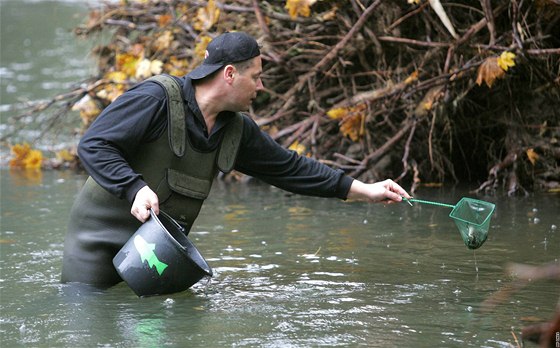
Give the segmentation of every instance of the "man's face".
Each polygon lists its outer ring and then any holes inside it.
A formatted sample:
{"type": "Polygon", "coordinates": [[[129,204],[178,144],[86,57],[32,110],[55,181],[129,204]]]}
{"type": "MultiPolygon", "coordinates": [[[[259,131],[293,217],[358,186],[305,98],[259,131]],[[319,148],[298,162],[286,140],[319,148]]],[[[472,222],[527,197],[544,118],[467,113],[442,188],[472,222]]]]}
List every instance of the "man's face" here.
{"type": "Polygon", "coordinates": [[[260,56],[253,58],[250,67],[241,72],[237,72],[233,85],[234,97],[233,101],[236,105],[239,111],[244,111],[249,110],[250,106],[257,96],[257,92],[264,88],[261,78],[262,70],[262,60],[260,56]]]}

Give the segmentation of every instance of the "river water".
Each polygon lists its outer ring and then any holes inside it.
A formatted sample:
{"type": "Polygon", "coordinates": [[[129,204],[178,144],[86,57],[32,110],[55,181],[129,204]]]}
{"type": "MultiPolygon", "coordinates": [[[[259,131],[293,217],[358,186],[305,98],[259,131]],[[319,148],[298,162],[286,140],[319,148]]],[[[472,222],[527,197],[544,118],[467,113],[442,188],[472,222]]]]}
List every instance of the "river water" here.
{"type": "MultiPolygon", "coordinates": [[[[446,208],[417,204],[412,207],[406,204],[382,205],[298,196],[261,184],[228,184],[217,182],[190,236],[215,272],[213,277],[180,294],[139,298],[123,283],[105,291],[59,284],[65,227],[71,204],[86,176],[72,171],[30,172],[0,169],[1,209],[0,230],[0,346],[5,347],[224,347],[232,346],[263,347],[358,346],[381,347],[514,347],[522,326],[551,318],[560,295],[558,282],[535,281],[503,298],[494,308],[483,303],[500,290],[511,288],[516,280],[505,271],[509,263],[540,265],[560,260],[560,200],[557,194],[538,194],[527,197],[483,196],[478,198],[496,203],[488,240],[476,253],[466,248],[446,208]]],[[[60,25],[70,25],[55,15],[64,8],[64,18],[76,18],[69,13],[87,14],[87,9],[81,2],[27,1],[0,1],[2,12],[2,72],[19,67],[4,54],[8,39],[4,36],[7,14],[34,12],[38,6],[45,15],[42,36],[52,46],[37,49],[58,52],[59,59],[50,60],[55,69],[62,69],[57,60],[71,59],[68,52],[73,52],[85,65],[88,58],[81,49],[57,47],[59,41],[72,46],[72,39],[60,25]]],[[[39,73],[9,73],[15,88],[25,94],[27,89],[16,78],[22,74],[44,86],[50,81],[55,87],[29,92],[29,97],[47,98],[66,83],[57,80],[57,75],[40,75],[51,68],[37,66],[39,58],[31,63],[39,73]]],[[[469,191],[462,188],[424,189],[417,193],[418,198],[454,204],[469,191]]],[[[2,105],[13,103],[5,99],[6,75],[2,75],[2,105]]],[[[69,79],[81,80],[85,73],[76,71],[69,79]]],[[[14,20],[11,25],[24,25],[14,20]]]]}

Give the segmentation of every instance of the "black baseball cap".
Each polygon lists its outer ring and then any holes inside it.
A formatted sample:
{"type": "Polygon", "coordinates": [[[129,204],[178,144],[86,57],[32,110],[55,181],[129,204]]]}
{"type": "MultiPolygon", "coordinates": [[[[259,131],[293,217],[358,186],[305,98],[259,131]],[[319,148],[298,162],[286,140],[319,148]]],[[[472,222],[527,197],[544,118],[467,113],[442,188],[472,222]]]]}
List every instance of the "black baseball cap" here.
{"type": "Polygon", "coordinates": [[[213,73],[228,64],[244,61],[260,55],[259,45],[255,39],[249,35],[243,32],[226,32],[216,37],[208,44],[204,61],[187,75],[192,79],[201,79],[213,73]]]}

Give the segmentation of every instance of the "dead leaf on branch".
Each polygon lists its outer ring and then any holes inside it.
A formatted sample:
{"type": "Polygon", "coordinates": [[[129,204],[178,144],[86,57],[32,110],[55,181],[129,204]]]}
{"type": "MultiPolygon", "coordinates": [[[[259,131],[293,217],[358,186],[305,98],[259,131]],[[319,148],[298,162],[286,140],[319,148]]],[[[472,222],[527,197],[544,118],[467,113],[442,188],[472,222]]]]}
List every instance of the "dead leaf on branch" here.
{"type": "Polygon", "coordinates": [[[116,53],[115,59],[117,64],[115,64],[116,70],[123,72],[127,77],[135,77],[137,67],[139,63],[144,57],[144,46],[141,44],[134,44],[128,52],[124,53],[116,53]]]}
{"type": "Polygon", "coordinates": [[[153,47],[155,51],[163,51],[169,49],[174,39],[174,35],[173,34],[170,30],[166,30],[161,34],[157,37],[153,44],[153,47]]]}
{"type": "Polygon", "coordinates": [[[352,141],[357,142],[365,134],[365,121],[367,105],[364,102],[353,106],[340,108],[335,108],[328,111],[327,114],[331,119],[340,120],[340,130],[343,135],[350,138],[352,141]]]}
{"type": "Polygon", "coordinates": [[[504,78],[505,74],[509,67],[515,66],[515,54],[507,51],[502,53],[499,57],[494,56],[486,58],[486,59],[480,66],[478,70],[476,83],[480,86],[484,81],[488,87],[491,88],[496,79],[504,78]]]}
{"type": "Polygon", "coordinates": [[[310,7],[318,0],[287,0],[285,7],[287,9],[290,16],[293,20],[299,16],[305,17],[309,17],[311,13],[310,7]]]}
{"type": "Polygon", "coordinates": [[[478,70],[477,78],[476,83],[480,86],[484,82],[490,89],[497,78],[501,78],[505,75],[505,71],[499,66],[498,62],[497,57],[489,57],[481,64],[478,70]]]}
{"type": "Polygon", "coordinates": [[[113,101],[125,91],[127,87],[125,83],[127,80],[127,75],[121,71],[108,72],[110,73],[105,74],[104,78],[112,83],[105,84],[95,90],[95,95],[99,98],[111,102],[113,101]]]}
{"type": "Polygon", "coordinates": [[[169,14],[162,14],[164,15],[160,15],[156,16],[156,17],[158,24],[159,27],[164,27],[171,23],[171,22],[173,19],[173,17],[169,14]]]}
{"type": "Polygon", "coordinates": [[[440,99],[443,95],[443,91],[444,87],[442,84],[441,86],[437,86],[432,88],[428,91],[424,97],[416,107],[414,113],[418,117],[422,117],[427,115],[429,111],[433,109],[434,106],[440,99]]]}
{"type": "Polygon", "coordinates": [[[216,5],[214,0],[209,0],[207,6],[203,8],[198,9],[193,26],[194,29],[200,31],[205,32],[212,28],[217,22],[219,18],[220,14],[220,9],[216,5]]]}
{"type": "Polygon", "coordinates": [[[196,57],[197,57],[201,60],[205,59],[205,55],[206,49],[212,38],[206,35],[202,35],[204,36],[199,37],[198,42],[195,46],[194,52],[196,57]]]}
{"type": "Polygon", "coordinates": [[[10,168],[15,168],[32,169],[36,170],[41,168],[43,158],[41,150],[32,149],[28,143],[18,144],[11,146],[11,152],[13,156],[9,163],[10,168]]]}
{"type": "Polygon", "coordinates": [[[533,166],[534,166],[539,158],[539,155],[535,152],[533,148],[530,148],[526,150],[526,154],[529,160],[533,166]]]}
{"type": "Polygon", "coordinates": [[[73,105],[72,110],[74,111],[78,111],[82,120],[83,125],[87,128],[99,114],[100,114],[101,110],[97,103],[88,95],[85,95],[82,99],[73,105]]]}

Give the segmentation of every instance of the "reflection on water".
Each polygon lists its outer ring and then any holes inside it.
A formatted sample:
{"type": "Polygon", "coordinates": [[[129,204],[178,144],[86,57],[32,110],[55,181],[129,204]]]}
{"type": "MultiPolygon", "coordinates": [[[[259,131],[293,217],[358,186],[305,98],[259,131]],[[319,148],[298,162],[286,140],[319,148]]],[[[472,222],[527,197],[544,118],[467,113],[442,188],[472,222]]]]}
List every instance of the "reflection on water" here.
{"type": "MultiPolygon", "coordinates": [[[[509,285],[513,279],[503,272],[507,262],[518,262],[536,265],[559,260],[560,246],[558,239],[558,196],[542,195],[526,198],[483,197],[497,205],[487,241],[476,253],[478,272],[473,251],[467,249],[445,208],[406,204],[387,206],[289,195],[279,190],[259,185],[228,185],[218,182],[190,235],[215,272],[215,276],[180,294],[138,299],[124,282],[104,292],[79,285],[60,285],[59,278],[66,219],[74,197],[85,178],[72,172],[44,172],[38,180],[15,171],[1,170],[2,209],[0,239],[1,342],[6,345],[65,346],[271,346],[437,346],[503,347],[514,343],[511,331],[518,333],[528,319],[549,320],[558,299],[558,283],[536,282],[512,295],[494,309],[484,310],[481,303],[498,290],[509,285]]],[[[423,192],[424,198],[445,202],[457,201],[466,192],[450,190],[446,193],[423,192]]]]}

